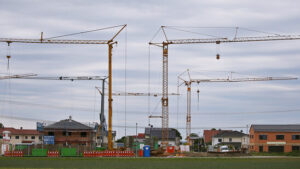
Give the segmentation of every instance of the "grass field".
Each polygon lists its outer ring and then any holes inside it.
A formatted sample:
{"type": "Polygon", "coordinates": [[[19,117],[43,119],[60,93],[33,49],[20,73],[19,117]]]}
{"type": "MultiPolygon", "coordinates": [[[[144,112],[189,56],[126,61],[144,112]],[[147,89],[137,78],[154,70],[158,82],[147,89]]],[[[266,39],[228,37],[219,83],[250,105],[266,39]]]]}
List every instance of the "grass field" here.
{"type": "Polygon", "coordinates": [[[300,158],[232,158],[136,158],[138,159],[132,158],[36,158],[32,157],[24,158],[9,158],[1,157],[0,160],[0,169],[15,168],[13,169],[30,168],[84,168],[91,169],[95,168],[102,169],[300,169],[300,158]]]}

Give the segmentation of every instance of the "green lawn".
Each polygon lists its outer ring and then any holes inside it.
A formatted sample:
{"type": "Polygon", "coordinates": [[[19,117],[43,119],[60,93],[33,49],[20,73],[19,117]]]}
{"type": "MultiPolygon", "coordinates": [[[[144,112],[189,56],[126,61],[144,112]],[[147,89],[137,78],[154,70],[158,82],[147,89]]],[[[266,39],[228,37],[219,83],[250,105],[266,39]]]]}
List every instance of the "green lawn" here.
{"type": "Polygon", "coordinates": [[[238,169],[300,169],[300,158],[261,158],[257,159],[251,158],[136,158],[138,159],[132,158],[37,158],[33,157],[23,158],[10,158],[0,157],[0,169],[12,168],[16,169],[25,168],[85,168],[90,169],[94,168],[105,169],[178,169],[238,169]]]}

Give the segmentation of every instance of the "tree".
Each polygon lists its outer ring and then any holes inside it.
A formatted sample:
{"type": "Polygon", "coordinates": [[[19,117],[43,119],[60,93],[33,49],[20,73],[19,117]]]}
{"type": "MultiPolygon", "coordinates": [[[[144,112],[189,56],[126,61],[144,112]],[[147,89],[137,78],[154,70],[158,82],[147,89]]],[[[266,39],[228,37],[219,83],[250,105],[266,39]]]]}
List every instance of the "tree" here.
{"type": "Polygon", "coordinates": [[[125,144],[126,137],[124,136],[122,137],[115,142],[119,143],[124,143],[125,144]]]}
{"type": "Polygon", "coordinates": [[[179,137],[181,141],[182,138],[181,133],[176,129],[172,128],[172,131],[173,129],[176,133],[176,137],[179,137]]]}
{"type": "Polygon", "coordinates": [[[190,137],[199,137],[198,134],[194,133],[192,133],[191,132],[190,137]]]}
{"type": "Polygon", "coordinates": [[[1,122],[0,124],[0,128],[4,128],[4,126],[1,122]]]}

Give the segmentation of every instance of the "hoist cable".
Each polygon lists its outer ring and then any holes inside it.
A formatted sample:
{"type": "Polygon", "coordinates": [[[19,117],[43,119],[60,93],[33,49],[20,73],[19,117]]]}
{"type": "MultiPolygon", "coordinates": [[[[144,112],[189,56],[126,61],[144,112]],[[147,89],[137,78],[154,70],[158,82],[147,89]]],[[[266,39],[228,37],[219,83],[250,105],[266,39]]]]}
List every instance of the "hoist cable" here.
{"type": "Polygon", "coordinates": [[[124,62],[125,70],[124,74],[125,78],[124,82],[125,84],[124,83],[125,86],[125,103],[124,108],[125,114],[124,112],[125,116],[125,138],[127,135],[127,26],[125,29],[125,43],[124,52],[125,64],[124,62]]]}
{"type": "MultiPolygon", "coordinates": [[[[147,102],[148,101],[147,105],[148,111],[148,117],[150,116],[150,102],[151,102],[150,98],[151,100],[150,95],[151,89],[150,84],[151,76],[150,72],[151,70],[150,63],[151,59],[150,61],[151,55],[151,50],[150,52],[151,48],[151,47],[152,46],[148,45],[148,96],[147,100],[148,98],[147,102]]],[[[150,118],[148,118],[148,124],[149,126],[150,124],[150,118]]]]}

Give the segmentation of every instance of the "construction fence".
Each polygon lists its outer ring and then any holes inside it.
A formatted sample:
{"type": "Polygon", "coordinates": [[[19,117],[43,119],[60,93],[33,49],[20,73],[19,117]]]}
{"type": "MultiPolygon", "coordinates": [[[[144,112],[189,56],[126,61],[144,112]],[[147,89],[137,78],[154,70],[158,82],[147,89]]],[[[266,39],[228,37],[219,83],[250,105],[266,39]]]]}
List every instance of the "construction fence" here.
{"type": "Polygon", "coordinates": [[[103,148],[94,148],[87,146],[83,145],[73,146],[64,147],[59,145],[17,145],[13,147],[9,151],[5,151],[4,156],[11,157],[134,157],[135,155],[136,154],[132,151],[121,151],[117,150],[113,151],[108,151],[103,148]]]}

